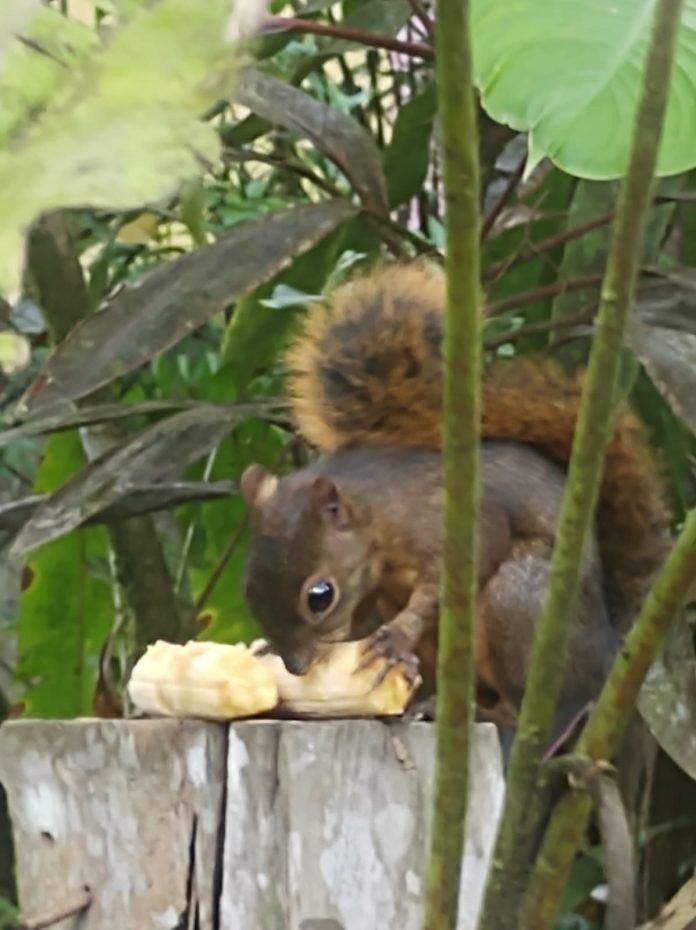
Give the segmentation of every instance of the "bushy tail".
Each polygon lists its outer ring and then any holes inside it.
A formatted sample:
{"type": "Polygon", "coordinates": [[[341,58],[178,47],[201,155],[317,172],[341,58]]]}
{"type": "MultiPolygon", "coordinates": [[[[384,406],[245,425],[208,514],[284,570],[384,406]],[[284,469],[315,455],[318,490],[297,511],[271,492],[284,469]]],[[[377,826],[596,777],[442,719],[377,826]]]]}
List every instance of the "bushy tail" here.
{"type": "MultiPolygon", "coordinates": [[[[415,262],[389,265],[338,287],[327,301],[309,309],[302,330],[287,352],[288,386],[298,427],[306,439],[324,451],[350,443],[377,443],[413,447],[440,447],[442,314],[444,305],[444,277],[438,268],[415,262]]],[[[608,444],[598,517],[598,529],[612,617],[623,630],[637,611],[669,544],[668,515],[660,473],[639,421],[625,405],[616,414],[612,436],[608,444]]],[[[569,459],[582,389],[581,379],[570,379],[545,359],[517,359],[512,362],[497,362],[485,372],[482,389],[482,435],[486,438],[530,443],[565,467],[569,459]]]]}

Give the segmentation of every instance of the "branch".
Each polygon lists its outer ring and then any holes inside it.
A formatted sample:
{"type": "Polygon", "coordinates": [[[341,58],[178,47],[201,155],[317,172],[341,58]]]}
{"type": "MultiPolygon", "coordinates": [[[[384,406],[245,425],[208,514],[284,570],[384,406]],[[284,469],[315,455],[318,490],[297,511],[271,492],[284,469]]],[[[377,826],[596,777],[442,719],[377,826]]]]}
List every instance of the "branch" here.
{"type": "MultiPolygon", "coordinates": [[[[549,236],[520,250],[517,254],[487,266],[483,272],[483,278],[486,282],[498,277],[513,268],[528,261],[531,261],[543,254],[551,251],[596,229],[609,224],[614,220],[615,211],[611,210],[596,216],[582,223],[549,236]]],[[[658,206],[671,203],[691,202],[691,198],[684,195],[657,195],[652,199],[651,206],[658,206]]]]}
{"type": "Polygon", "coordinates": [[[409,0],[412,10],[422,25],[428,37],[432,40],[434,36],[434,25],[432,20],[427,11],[420,0],[409,0]]]}
{"type": "Polygon", "coordinates": [[[467,800],[472,711],[474,702],[473,621],[477,583],[477,525],[479,486],[480,384],[481,352],[480,325],[479,171],[476,109],[473,84],[468,0],[439,0],[436,17],[438,104],[441,124],[447,236],[446,258],[447,292],[443,346],[443,406],[444,529],[437,676],[435,793],[424,924],[425,930],[452,930],[456,927],[467,800]]]}
{"type": "Polygon", "coordinates": [[[411,57],[415,57],[430,61],[434,60],[434,49],[427,44],[399,40],[388,35],[369,33],[362,30],[341,25],[328,25],[298,18],[276,16],[267,18],[263,27],[263,33],[287,31],[303,34],[321,35],[356,43],[368,47],[372,47],[395,52],[411,57]]]}
{"type": "Polygon", "coordinates": [[[596,288],[602,283],[603,277],[599,274],[591,274],[563,280],[557,281],[550,284],[537,287],[487,305],[485,313],[487,317],[497,316],[515,308],[544,299],[573,291],[596,288]]]}
{"type": "MultiPolygon", "coordinates": [[[[235,147],[228,144],[225,148],[226,154],[238,161],[255,161],[273,166],[281,170],[287,170],[308,181],[332,196],[341,196],[340,191],[330,182],[316,174],[312,169],[298,163],[262,153],[255,150],[235,147]]],[[[432,244],[407,228],[394,221],[388,216],[363,211],[363,218],[375,228],[378,234],[387,245],[392,247],[392,251],[402,256],[403,250],[394,246],[396,236],[408,242],[421,254],[439,257],[439,252],[432,244]]]]}
{"type": "MultiPolygon", "coordinates": [[[[540,796],[537,789],[541,762],[559,691],[565,662],[568,626],[577,601],[582,553],[596,505],[606,443],[609,435],[612,403],[616,393],[623,337],[639,266],[640,250],[651,194],[682,0],[658,0],[633,136],[628,172],[620,192],[589,363],[553,554],[550,589],[537,627],[517,734],[510,758],[506,804],[487,890],[482,930],[503,930],[517,910],[528,870],[528,826],[539,822],[540,796]]],[[[590,800],[571,795],[559,807],[559,812],[575,806],[576,821],[559,814],[545,846],[546,857],[537,863],[534,888],[525,900],[525,929],[549,925],[582,831],[590,800]]],[[[649,649],[638,650],[635,633],[626,642],[634,644],[626,670],[626,649],[622,651],[603,694],[614,694],[613,702],[628,714],[627,699],[637,692],[643,677],[642,662],[649,649]],[[625,678],[619,699],[617,678],[625,678]]],[[[646,607],[653,624],[666,617],[669,585],[663,582],[657,604],[652,597],[646,607]]],[[[694,516],[682,558],[686,562],[696,546],[696,520],[694,516]]],[[[604,734],[617,732],[616,713],[611,724],[604,696],[604,734]]],[[[599,748],[592,740],[598,724],[589,725],[582,745],[599,748]]],[[[672,563],[674,575],[667,576],[670,584],[678,585],[680,563],[672,563]]],[[[612,743],[605,739],[600,748],[611,748],[612,743]]],[[[652,645],[660,642],[653,631],[652,645]]]]}
{"type": "Polygon", "coordinates": [[[251,161],[266,164],[277,169],[291,172],[298,177],[308,181],[332,197],[338,197],[343,196],[338,188],[328,180],[322,177],[310,168],[298,162],[248,148],[238,147],[226,144],[223,150],[223,156],[238,162],[251,161]]]}
{"type": "Polygon", "coordinates": [[[594,319],[596,304],[591,303],[572,316],[550,319],[527,324],[507,333],[484,340],[484,349],[490,351],[505,345],[533,335],[537,335],[551,332],[555,333],[563,329],[571,329],[579,325],[592,323],[594,319]]]}
{"type": "Polygon", "coordinates": [[[245,512],[232,534],[206,582],[202,591],[197,598],[191,614],[191,624],[197,623],[224,570],[243,538],[249,523],[248,513],[245,512]]]}
{"type": "Polygon", "coordinates": [[[520,182],[523,175],[526,159],[523,157],[516,168],[509,176],[500,194],[496,199],[484,219],[481,228],[481,244],[485,243],[510,196],[520,182]]]}
{"type": "MultiPolygon", "coordinates": [[[[227,564],[243,539],[249,524],[249,514],[246,512],[233,531],[223,551],[219,557],[194,605],[189,622],[192,627],[198,624],[200,616],[217,585],[227,564]]],[[[284,445],[272,464],[272,469],[275,473],[280,469],[286,459],[297,447],[300,441],[297,436],[292,436],[284,445]]]]}
{"type": "Polygon", "coordinates": [[[544,253],[549,252],[594,230],[611,223],[615,215],[615,211],[607,211],[580,224],[553,234],[541,240],[537,243],[532,243],[510,257],[490,265],[483,271],[483,279],[487,282],[500,277],[516,266],[535,259],[544,253]]]}
{"type": "MultiPolygon", "coordinates": [[[[595,762],[609,759],[615,752],[622,733],[631,715],[647,671],[657,656],[677,613],[689,597],[696,572],[696,508],[689,513],[683,530],[656,581],[635,624],[629,632],[581,737],[575,755],[587,757],[595,762]]],[[[553,918],[578,846],[581,840],[591,805],[590,796],[582,792],[573,792],[566,795],[555,810],[530,882],[522,914],[521,928],[528,930],[538,926],[546,926],[553,918]]],[[[680,0],[662,0],[663,6],[680,0]]]]}
{"type": "Polygon", "coordinates": [[[604,922],[605,930],[636,930],[636,885],[634,843],[626,811],[617,782],[615,769],[605,760],[594,762],[585,755],[567,754],[548,761],[547,770],[566,777],[571,787],[588,793],[594,808],[601,841],[603,866],[608,888],[608,899],[604,922]]]}

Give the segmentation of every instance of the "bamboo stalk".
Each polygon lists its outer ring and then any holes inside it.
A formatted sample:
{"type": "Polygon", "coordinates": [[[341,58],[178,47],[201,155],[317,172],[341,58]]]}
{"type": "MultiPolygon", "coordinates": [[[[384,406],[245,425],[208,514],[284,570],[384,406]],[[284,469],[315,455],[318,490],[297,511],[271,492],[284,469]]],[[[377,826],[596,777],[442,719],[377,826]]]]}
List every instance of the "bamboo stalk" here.
{"type": "Polygon", "coordinates": [[[466,806],[474,687],[472,654],[473,616],[477,583],[477,546],[476,531],[479,490],[479,436],[480,432],[481,304],[479,238],[479,169],[468,0],[441,0],[437,9],[436,36],[436,68],[443,151],[447,244],[446,248],[447,298],[443,348],[444,361],[443,388],[444,544],[438,660],[437,737],[434,811],[424,924],[425,930],[452,930],[456,928],[466,806]]]}

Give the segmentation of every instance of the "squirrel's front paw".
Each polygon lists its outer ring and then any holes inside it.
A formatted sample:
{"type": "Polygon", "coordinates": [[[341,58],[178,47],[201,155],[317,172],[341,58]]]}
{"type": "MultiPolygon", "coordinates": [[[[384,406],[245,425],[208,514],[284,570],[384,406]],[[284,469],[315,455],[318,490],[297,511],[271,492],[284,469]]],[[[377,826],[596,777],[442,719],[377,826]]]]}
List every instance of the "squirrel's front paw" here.
{"type": "Polygon", "coordinates": [[[376,679],[375,688],[381,683],[392,668],[399,665],[403,668],[406,679],[411,685],[415,682],[419,673],[419,660],[412,650],[411,640],[397,627],[388,624],[379,628],[366,642],[359,668],[365,668],[377,662],[383,663],[376,679]]]}

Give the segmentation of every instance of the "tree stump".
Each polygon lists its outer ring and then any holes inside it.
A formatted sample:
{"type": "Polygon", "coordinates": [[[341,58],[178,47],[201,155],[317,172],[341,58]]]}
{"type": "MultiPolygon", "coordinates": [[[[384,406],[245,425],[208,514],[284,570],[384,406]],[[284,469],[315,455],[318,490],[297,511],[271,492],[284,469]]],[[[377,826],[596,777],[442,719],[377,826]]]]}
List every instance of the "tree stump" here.
{"type": "MultiPolygon", "coordinates": [[[[15,839],[18,888],[23,919],[29,923],[50,920],[57,930],[369,930],[419,930],[431,809],[434,729],[429,723],[363,720],[297,721],[254,720],[224,725],[197,720],[16,721],[0,728],[0,778],[7,792],[15,839]]],[[[476,725],[472,755],[468,822],[463,861],[459,930],[474,930],[502,801],[503,779],[496,729],[489,725],[476,725]]]]}

